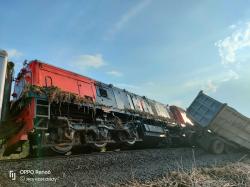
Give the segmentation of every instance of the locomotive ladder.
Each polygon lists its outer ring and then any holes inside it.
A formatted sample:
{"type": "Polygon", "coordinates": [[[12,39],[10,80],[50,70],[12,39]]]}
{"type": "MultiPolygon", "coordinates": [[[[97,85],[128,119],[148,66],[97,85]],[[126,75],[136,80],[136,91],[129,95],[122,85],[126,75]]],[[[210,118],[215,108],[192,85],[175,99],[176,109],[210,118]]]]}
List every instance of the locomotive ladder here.
{"type": "Polygon", "coordinates": [[[48,128],[48,124],[50,119],[50,112],[51,114],[50,107],[50,103],[46,104],[41,104],[37,102],[36,103],[36,117],[40,118],[42,120],[46,120],[47,122],[46,121],[46,126],[40,126],[38,127],[37,125],[36,129],[44,130],[48,128]],[[38,110],[41,109],[45,109],[41,111],[46,111],[46,113],[40,114],[39,114],[38,110]]]}

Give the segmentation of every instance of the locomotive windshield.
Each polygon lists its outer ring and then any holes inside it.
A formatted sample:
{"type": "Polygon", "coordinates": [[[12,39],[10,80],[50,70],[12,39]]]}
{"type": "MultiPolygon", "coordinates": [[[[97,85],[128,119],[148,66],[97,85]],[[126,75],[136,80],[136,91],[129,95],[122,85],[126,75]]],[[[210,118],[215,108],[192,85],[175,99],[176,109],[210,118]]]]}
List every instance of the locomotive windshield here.
{"type": "Polygon", "coordinates": [[[25,79],[23,78],[19,79],[21,80],[16,80],[14,89],[13,98],[15,100],[17,100],[21,95],[25,85],[25,79]]]}
{"type": "Polygon", "coordinates": [[[27,84],[30,84],[31,78],[31,74],[27,65],[26,67],[22,68],[20,72],[18,74],[16,79],[15,80],[14,91],[12,95],[13,96],[13,100],[16,100],[20,98],[24,89],[27,84]]]}

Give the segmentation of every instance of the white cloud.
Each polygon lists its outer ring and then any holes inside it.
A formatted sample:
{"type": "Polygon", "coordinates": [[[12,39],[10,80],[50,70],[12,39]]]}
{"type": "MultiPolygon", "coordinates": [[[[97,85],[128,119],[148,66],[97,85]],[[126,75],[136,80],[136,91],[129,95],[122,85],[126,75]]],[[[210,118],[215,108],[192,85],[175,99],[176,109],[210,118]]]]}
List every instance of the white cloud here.
{"type": "Polygon", "coordinates": [[[9,58],[18,58],[22,56],[24,56],[22,55],[24,54],[16,49],[10,49],[8,50],[7,50],[9,58]]]}
{"type": "Polygon", "coordinates": [[[198,80],[191,80],[185,83],[184,86],[185,88],[192,89],[196,88],[199,89],[203,90],[207,92],[216,92],[218,87],[219,82],[214,83],[216,82],[215,81],[208,79],[200,79],[198,80]]]}
{"type": "Polygon", "coordinates": [[[234,29],[238,26],[234,24],[233,24],[229,26],[229,29],[234,29]]]}
{"type": "MultiPolygon", "coordinates": [[[[234,29],[233,33],[229,36],[222,40],[220,40],[214,44],[218,47],[218,48],[221,59],[222,64],[232,64],[239,63],[239,59],[237,59],[237,54],[245,48],[249,48],[250,46],[250,22],[245,22],[247,23],[235,25],[231,25],[230,28],[234,29]]],[[[250,58],[250,55],[247,51],[248,58],[250,58]]],[[[243,55],[246,56],[246,54],[243,55]]]]}
{"type": "Polygon", "coordinates": [[[235,72],[232,70],[227,70],[229,71],[225,71],[219,72],[219,74],[211,76],[205,76],[201,78],[197,79],[190,80],[185,83],[183,87],[188,89],[192,89],[197,88],[201,89],[207,92],[216,92],[219,87],[224,83],[232,80],[236,80],[239,79],[239,75],[235,72]]]}
{"type": "Polygon", "coordinates": [[[239,79],[239,74],[233,70],[236,70],[244,64],[241,62],[249,61],[250,59],[250,53],[248,52],[250,49],[250,22],[239,22],[236,24],[230,25],[229,27],[231,34],[223,39],[215,43],[215,46],[218,47],[218,51],[221,59],[221,64],[226,65],[222,70],[218,71],[217,75],[212,77],[206,77],[203,81],[201,80],[196,80],[198,83],[195,85],[202,85],[206,88],[208,92],[216,92],[217,88],[222,84],[229,81],[239,79]],[[232,69],[227,70],[224,68],[226,67],[230,67],[232,69]],[[208,80],[209,81],[204,81],[204,80],[208,80]]]}
{"type": "Polygon", "coordinates": [[[123,76],[123,73],[120,72],[116,70],[112,70],[107,72],[106,73],[113,76],[119,77],[123,76]]]}
{"type": "Polygon", "coordinates": [[[146,7],[150,4],[152,0],[143,0],[131,8],[124,14],[121,17],[113,26],[113,27],[109,29],[106,37],[104,38],[107,39],[111,37],[111,38],[119,31],[134,17],[139,13],[146,7]]]}
{"type": "Polygon", "coordinates": [[[205,84],[204,90],[208,92],[216,92],[218,87],[218,85],[216,85],[210,80],[208,80],[206,86],[205,84]]]}
{"type": "Polygon", "coordinates": [[[104,59],[103,58],[101,54],[97,54],[93,55],[85,54],[86,55],[81,55],[77,57],[75,61],[73,62],[73,66],[77,67],[81,69],[92,68],[99,68],[105,65],[104,59]]]}
{"type": "Polygon", "coordinates": [[[224,82],[230,81],[231,80],[235,80],[239,79],[239,75],[234,71],[233,70],[229,70],[223,75],[222,76],[221,81],[224,82]]]}

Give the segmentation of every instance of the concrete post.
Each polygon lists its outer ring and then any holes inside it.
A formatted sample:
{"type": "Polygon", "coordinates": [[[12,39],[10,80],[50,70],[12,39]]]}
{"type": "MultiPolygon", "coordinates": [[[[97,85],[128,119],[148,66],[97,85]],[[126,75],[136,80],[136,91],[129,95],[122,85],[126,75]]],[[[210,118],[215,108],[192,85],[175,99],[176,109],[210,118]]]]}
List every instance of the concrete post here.
{"type": "Polygon", "coordinates": [[[4,91],[5,83],[6,75],[7,63],[7,59],[8,55],[6,51],[2,50],[0,50],[0,122],[2,119],[2,108],[4,96],[4,91]]]}

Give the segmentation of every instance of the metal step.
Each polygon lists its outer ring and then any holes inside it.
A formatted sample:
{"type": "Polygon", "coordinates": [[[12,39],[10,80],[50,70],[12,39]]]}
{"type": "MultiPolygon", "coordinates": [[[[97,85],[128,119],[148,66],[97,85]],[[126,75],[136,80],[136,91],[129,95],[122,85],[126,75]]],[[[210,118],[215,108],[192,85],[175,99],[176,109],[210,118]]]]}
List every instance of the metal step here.
{"type": "Polygon", "coordinates": [[[47,111],[47,115],[37,114],[37,110],[36,113],[36,117],[38,117],[50,119],[50,104],[46,105],[44,104],[40,104],[36,103],[36,111],[38,108],[39,107],[47,108],[48,112],[47,111]]]}

